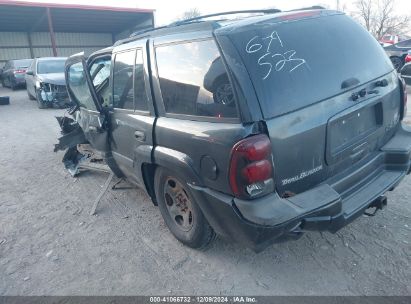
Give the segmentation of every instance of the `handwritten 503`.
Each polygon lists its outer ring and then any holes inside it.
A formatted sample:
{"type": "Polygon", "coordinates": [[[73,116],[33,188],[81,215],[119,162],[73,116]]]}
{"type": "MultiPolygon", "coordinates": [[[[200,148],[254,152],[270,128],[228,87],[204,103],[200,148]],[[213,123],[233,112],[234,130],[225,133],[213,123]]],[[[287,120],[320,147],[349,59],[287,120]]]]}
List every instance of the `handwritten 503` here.
{"type": "Polygon", "coordinates": [[[296,58],[297,52],[294,50],[286,50],[280,37],[277,32],[278,31],[273,31],[269,36],[265,37],[255,36],[249,40],[246,46],[245,51],[249,54],[255,54],[259,55],[264,54],[258,58],[257,62],[259,66],[263,67],[266,71],[265,76],[261,79],[265,80],[269,77],[273,70],[277,72],[284,71],[292,72],[306,64],[306,60],[301,58],[296,58]],[[280,51],[281,52],[275,52],[271,50],[275,44],[280,51]]]}

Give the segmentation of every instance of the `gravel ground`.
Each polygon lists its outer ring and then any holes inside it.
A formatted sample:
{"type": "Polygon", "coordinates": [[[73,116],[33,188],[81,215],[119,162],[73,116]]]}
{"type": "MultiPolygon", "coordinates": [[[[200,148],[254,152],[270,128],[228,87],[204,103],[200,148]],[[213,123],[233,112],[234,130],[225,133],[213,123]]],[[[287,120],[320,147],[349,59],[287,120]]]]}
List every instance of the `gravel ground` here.
{"type": "Polygon", "coordinates": [[[11,95],[11,105],[0,108],[0,295],[148,295],[217,294],[236,295],[240,294],[263,295],[411,295],[411,203],[411,180],[408,176],[395,191],[389,194],[388,208],[374,217],[362,217],[336,234],[310,232],[297,241],[273,245],[258,255],[234,243],[219,239],[206,251],[195,251],[181,245],[168,232],[158,210],[144,193],[139,189],[108,191],[100,203],[97,216],[90,216],[88,213],[108,174],[88,172],[74,179],[65,171],[61,160],[64,153],[52,153],[53,145],[59,135],[59,128],[54,116],[63,114],[64,110],[47,109],[39,110],[34,102],[28,100],[25,90],[13,92],[0,87],[0,95],[11,95]]]}

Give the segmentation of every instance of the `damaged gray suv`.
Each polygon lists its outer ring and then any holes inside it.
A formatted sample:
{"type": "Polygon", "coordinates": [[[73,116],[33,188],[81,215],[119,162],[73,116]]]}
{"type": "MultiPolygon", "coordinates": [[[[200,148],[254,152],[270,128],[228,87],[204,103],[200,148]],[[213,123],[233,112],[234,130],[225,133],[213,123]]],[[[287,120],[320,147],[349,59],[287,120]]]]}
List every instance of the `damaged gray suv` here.
{"type": "Polygon", "coordinates": [[[233,20],[211,20],[201,17],[140,33],[118,42],[112,47],[96,52],[86,59],[80,54],[70,57],[66,63],[66,80],[69,96],[78,106],[72,110],[78,128],[70,146],[87,141],[102,154],[113,172],[141,186],[158,206],[168,228],[179,241],[193,248],[205,247],[217,234],[231,238],[258,252],[273,242],[299,238],[304,231],[319,230],[335,232],[365,212],[372,215],[387,204],[385,193],[394,189],[410,170],[411,130],[401,123],[407,108],[405,86],[377,41],[357,23],[341,12],[312,8],[286,12],[271,10],[259,15],[233,20]]]}

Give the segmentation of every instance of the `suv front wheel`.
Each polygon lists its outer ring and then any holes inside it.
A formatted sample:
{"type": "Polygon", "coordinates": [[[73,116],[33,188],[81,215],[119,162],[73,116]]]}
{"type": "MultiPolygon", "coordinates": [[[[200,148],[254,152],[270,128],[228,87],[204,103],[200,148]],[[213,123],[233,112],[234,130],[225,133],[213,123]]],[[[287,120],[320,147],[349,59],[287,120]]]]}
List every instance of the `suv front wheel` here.
{"type": "Polygon", "coordinates": [[[41,95],[40,91],[36,90],[36,96],[37,104],[39,109],[43,109],[48,108],[48,107],[47,103],[44,102],[41,96],[41,95]]]}
{"type": "Polygon", "coordinates": [[[194,199],[189,189],[185,183],[169,170],[162,168],[157,168],[155,176],[155,190],[159,208],[163,218],[167,226],[173,235],[182,243],[190,247],[199,249],[207,246],[215,238],[215,232],[209,224],[194,199]]]}

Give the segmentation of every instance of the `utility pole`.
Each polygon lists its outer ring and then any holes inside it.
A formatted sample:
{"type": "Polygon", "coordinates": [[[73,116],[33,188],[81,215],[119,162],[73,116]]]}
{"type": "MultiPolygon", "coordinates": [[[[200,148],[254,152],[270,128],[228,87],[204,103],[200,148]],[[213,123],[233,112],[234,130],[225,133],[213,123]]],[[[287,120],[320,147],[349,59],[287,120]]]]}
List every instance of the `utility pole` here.
{"type": "Polygon", "coordinates": [[[46,12],[48,20],[49,32],[51,40],[52,48],[54,57],[57,57],[57,50],[55,37],[54,28],[52,20],[51,12],[49,7],[46,7],[46,12]]]}

